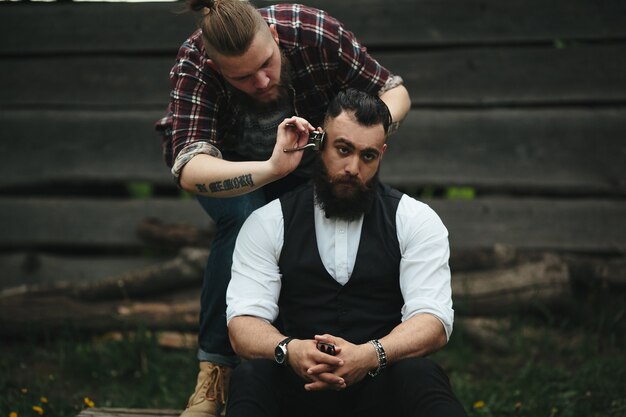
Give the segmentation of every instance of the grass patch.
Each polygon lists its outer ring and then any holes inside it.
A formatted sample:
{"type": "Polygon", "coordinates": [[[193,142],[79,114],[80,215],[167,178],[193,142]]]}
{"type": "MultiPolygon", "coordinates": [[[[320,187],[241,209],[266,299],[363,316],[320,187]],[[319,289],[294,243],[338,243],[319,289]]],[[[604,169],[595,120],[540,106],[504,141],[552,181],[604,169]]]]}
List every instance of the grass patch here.
{"type": "Polygon", "coordinates": [[[555,315],[510,317],[510,328],[507,332],[508,345],[505,350],[496,351],[470,343],[463,326],[457,326],[449,345],[432,357],[448,371],[454,389],[470,416],[587,417],[626,417],[626,355],[624,351],[626,344],[626,325],[623,320],[625,308],[623,293],[587,295],[585,300],[580,300],[574,310],[555,315]]]}
{"type": "Polygon", "coordinates": [[[89,407],[167,408],[180,409],[184,406],[197,377],[197,363],[194,352],[187,350],[168,350],[159,346],[149,332],[138,331],[126,335],[120,341],[110,340],[86,339],[72,335],[57,337],[53,340],[7,343],[2,343],[0,365],[0,416],[9,417],[13,411],[18,416],[48,416],[74,416],[84,408],[89,407]]]}
{"type": "MultiPolygon", "coordinates": [[[[507,335],[508,345],[504,351],[494,351],[471,343],[463,327],[458,324],[448,346],[432,357],[449,373],[455,391],[471,417],[487,416],[568,417],[621,417],[626,415],[626,367],[624,310],[623,293],[604,293],[581,301],[574,310],[557,315],[511,317],[507,335]]],[[[172,350],[160,347],[151,333],[140,331],[125,334],[122,340],[106,340],[86,337],[70,332],[43,340],[2,341],[0,350],[0,417],[49,416],[74,417],[81,409],[93,405],[97,407],[164,408],[182,409],[195,384],[197,365],[194,349],[172,350]]]]}
{"type": "MultiPolygon", "coordinates": [[[[616,417],[626,415],[626,401],[622,398],[626,388],[626,359],[623,352],[614,351],[589,355],[582,354],[588,348],[579,344],[571,349],[563,346],[555,350],[548,347],[549,343],[540,348],[530,346],[526,342],[524,347],[505,352],[489,352],[473,346],[458,346],[464,343],[463,337],[456,337],[447,348],[433,356],[449,373],[454,389],[471,416],[513,416],[616,417]]],[[[554,336],[554,329],[542,328],[537,333],[548,340],[554,336]]],[[[515,330],[512,337],[519,337],[526,330],[515,330]]]]}

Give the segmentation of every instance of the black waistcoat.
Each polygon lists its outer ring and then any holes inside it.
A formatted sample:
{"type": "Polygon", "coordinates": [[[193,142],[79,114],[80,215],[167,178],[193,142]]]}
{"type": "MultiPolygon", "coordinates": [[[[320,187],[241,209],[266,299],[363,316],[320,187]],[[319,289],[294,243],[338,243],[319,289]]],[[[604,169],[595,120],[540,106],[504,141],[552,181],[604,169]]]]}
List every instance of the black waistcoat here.
{"type": "Polygon", "coordinates": [[[365,214],[355,265],[349,282],[343,287],[326,271],[319,254],[314,226],[313,186],[309,184],[280,198],[284,219],[284,244],[279,260],[282,282],[279,305],[284,333],[297,338],[310,339],[316,334],[330,333],[357,344],[386,335],[400,323],[403,300],[399,284],[399,266],[401,257],[396,230],[396,212],[402,193],[381,184],[371,209],[365,214]]]}

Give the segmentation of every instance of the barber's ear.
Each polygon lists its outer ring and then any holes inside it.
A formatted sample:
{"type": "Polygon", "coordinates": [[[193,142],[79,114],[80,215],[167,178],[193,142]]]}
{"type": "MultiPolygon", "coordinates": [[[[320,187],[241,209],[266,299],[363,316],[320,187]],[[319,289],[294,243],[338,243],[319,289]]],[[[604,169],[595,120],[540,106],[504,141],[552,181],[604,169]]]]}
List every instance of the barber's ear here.
{"type": "Polygon", "coordinates": [[[382,158],[384,154],[387,149],[387,144],[385,143],[381,149],[381,158],[382,158]]]}
{"type": "Polygon", "coordinates": [[[270,24],[269,27],[269,29],[273,39],[274,39],[277,44],[279,44],[279,38],[278,33],[276,29],[276,25],[274,24],[270,24]]]}
{"type": "Polygon", "coordinates": [[[215,63],[212,59],[208,59],[206,62],[208,66],[214,70],[219,73],[221,73],[220,69],[216,62],[215,63]]]}

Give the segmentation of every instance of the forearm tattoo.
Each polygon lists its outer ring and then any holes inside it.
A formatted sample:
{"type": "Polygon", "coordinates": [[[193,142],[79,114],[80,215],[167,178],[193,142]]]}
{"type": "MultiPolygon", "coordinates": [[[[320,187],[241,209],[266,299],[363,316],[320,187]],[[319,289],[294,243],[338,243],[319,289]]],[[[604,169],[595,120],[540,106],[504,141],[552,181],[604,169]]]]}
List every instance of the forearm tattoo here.
{"type": "Polygon", "coordinates": [[[220,181],[213,182],[208,184],[208,189],[206,184],[199,183],[195,185],[199,192],[212,192],[212,193],[225,191],[229,191],[234,189],[238,189],[246,187],[253,187],[254,183],[252,179],[252,174],[247,174],[236,177],[220,181]]]}

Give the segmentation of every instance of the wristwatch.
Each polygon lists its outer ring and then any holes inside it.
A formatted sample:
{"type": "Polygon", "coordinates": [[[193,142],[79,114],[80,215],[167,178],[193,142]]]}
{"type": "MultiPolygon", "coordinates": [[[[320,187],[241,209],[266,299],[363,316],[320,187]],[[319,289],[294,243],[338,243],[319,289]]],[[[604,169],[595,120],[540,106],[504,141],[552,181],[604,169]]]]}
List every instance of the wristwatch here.
{"type": "Polygon", "coordinates": [[[278,343],[276,347],[274,352],[275,360],[278,364],[287,364],[288,351],[287,350],[287,344],[294,338],[292,337],[288,337],[278,343]]]}

